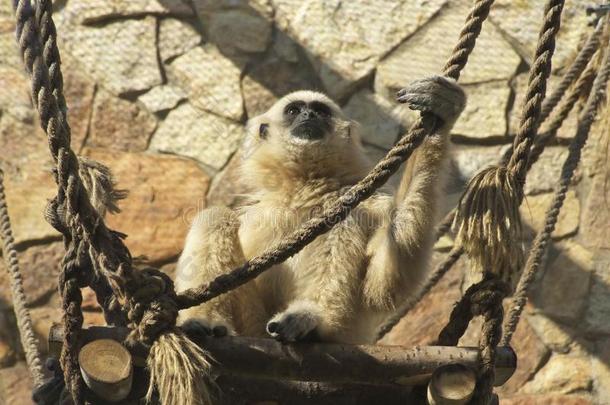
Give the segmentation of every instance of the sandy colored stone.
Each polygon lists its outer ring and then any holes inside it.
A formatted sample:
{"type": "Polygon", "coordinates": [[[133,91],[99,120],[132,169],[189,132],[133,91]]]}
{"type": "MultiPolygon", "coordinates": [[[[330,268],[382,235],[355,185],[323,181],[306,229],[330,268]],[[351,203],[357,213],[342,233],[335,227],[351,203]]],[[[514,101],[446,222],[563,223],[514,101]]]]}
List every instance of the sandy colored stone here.
{"type": "Polygon", "coordinates": [[[500,405],[593,405],[591,398],[587,396],[573,395],[554,395],[521,395],[509,398],[500,398],[500,405]]]}
{"type": "Polygon", "coordinates": [[[3,340],[0,340],[0,369],[12,366],[15,362],[16,358],[16,354],[7,342],[3,340]]]}
{"type": "MultiPolygon", "coordinates": [[[[380,63],[376,74],[375,85],[376,90],[384,96],[393,98],[395,91],[403,87],[410,81],[434,74],[439,74],[452,52],[471,6],[470,2],[460,1],[450,1],[436,16],[402,44],[380,63]]],[[[521,61],[519,56],[496,28],[486,23],[477,41],[476,47],[469,59],[468,64],[460,77],[460,82],[464,84],[486,82],[500,80],[508,81],[516,71],[521,61]]]]}
{"type": "Polygon", "coordinates": [[[545,365],[536,374],[533,379],[526,384],[523,389],[523,393],[534,394],[554,393],[555,394],[566,394],[575,393],[581,391],[588,391],[591,387],[592,383],[591,368],[591,360],[586,357],[558,354],[553,354],[545,365]]]}
{"type": "Polygon", "coordinates": [[[577,321],[581,316],[587,302],[594,267],[593,254],[577,243],[569,241],[561,245],[561,250],[559,256],[551,262],[545,272],[538,300],[545,313],[559,319],[577,321]]]}
{"type": "Polygon", "coordinates": [[[270,50],[260,62],[248,68],[242,80],[242,90],[247,116],[251,118],[268,110],[276,100],[293,91],[305,89],[320,89],[319,81],[309,61],[297,53],[298,44],[291,38],[280,31],[275,34],[275,42],[270,50]]]}
{"type": "Polygon", "coordinates": [[[572,343],[575,332],[572,328],[558,322],[542,314],[528,314],[527,319],[529,324],[537,335],[545,345],[555,352],[566,353],[570,350],[569,345],[572,343]]]}
{"type": "Polygon", "coordinates": [[[244,135],[243,127],[228,120],[204,111],[197,110],[190,103],[185,103],[172,110],[161,124],[151,140],[150,149],[156,151],[177,154],[195,159],[216,170],[221,169],[237,148],[244,135]]]}
{"type": "Polygon", "coordinates": [[[12,367],[0,370],[0,404],[10,405],[17,404],[33,404],[31,397],[33,386],[27,366],[24,362],[20,362],[12,367]]]}
{"type": "Polygon", "coordinates": [[[610,224],[610,209],[608,209],[608,201],[610,201],[610,190],[607,186],[606,174],[601,174],[593,179],[591,188],[588,195],[585,200],[586,201],[583,213],[581,243],[588,247],[595,249],[610,249],[610,238],[608,234],[608,224],[610,224]]]}
{"type": "MultiPolygon", "coordinates": [[[[491,21],[508,37],[517,52],[530,64],[533,60],[540,29],[542,25],[544,12],[547,0],[500,0],[494,3],[494,8],[490,16],[491,21]]],[[[561,28],[557,38],[557,43],[553,60],[553,68],[556,69],[567,66],[577,53],[579,43],[592,30],[588,25],[588,18],[585,11],[589,3],[578,2],[566,2],[562,15],[561,28]]]]}
{"type": "Polygon", "coordinates": [[[505,80],[463,86],[468,97],[468,101],[464,110],[452,129],[452,135],[457,136],[478,139],[501,138],[505,138],[507,126],[506,117],[506,110],[510,97],[510,89],[505,80]]]}
{"type": "Polygon", "coordinates": [[[70,0],[64,12],[72,15],[77,19],[79,23],[86,24],[98,23],[105,20],[129,17],[138,17],[151,14],[156,15],[160,15],[189,16],[193,14],[192,10],[189,6],[187,1],[181,0],[101,0],[94,1],[88,0],[70,0]]]}
{"type": "Polygon", "coordinates": [[[120,203],[121,213],[107,217],[107,223],[110,228],[126,233],[129,237],[124,241],[134,256],[143,255],[153,262],[162,262],[177,256],[181,250],[190,222],[189,218],[205,206],[204,199],[209,180],[195,162],[177,157],[142,153],[131,153],[97,149],[86,149],[86,155],[107,165],[112,169],[119,187],[129,190],[129,196],[120,203]]]}
{"type": "Polygon", "coordinates": [[[215,44],[222,50],[229,53],[240,52],[259,53],[265,51],[270,42],[272,33],[272,20],[270,15],[263,15],[247,8],[216,11],[206,15],[203,19],[210,41],[215,44]]]}
{"type": "Polygon", "coordinates": [[[497,164],[500,160],[507,145],[482,146],[462,145],[451,145],[450,151],[452,159],[452,165],[454,169],[454,175],[460,178],[464,183],[471,179],[474,175],[484,168],[497,164]]]}
{"type": "Polygon", "coordinates": [[[240,151],[237,151],[231,158],[226,166],[222,171],[215,175],[211,183],[210,189],[206,198],[208,206],[224,206],[234,208],[238,207],[244,200],[243,195],[248,192],[248,186],[241,181],[240,164],[242,160],[240,151]]]}
{"type": "Polygon", "coordinates": [[[125,151],[142,151],[146,150],[151,136],[157,126],[156,118],[145,108],[138,104],[117,97],[108,92],[101,90],[96,94],[91,122],[90,132],[87,142],[87,146],[113,149],[125,151]]]}
{"type": "Polygon", "coordinates": [[[159,24],[158,45],[159,53],[162,61],[165,62],[184,53],[200,44],[202,40],[200,33],[195,28],[192,22],[173,18],[165,18],[160,20],[159,24]]]}
{"type": "Polygon", "coordinates": [[[596,355],[592,357],[592,371],[595,379],[594,384],[594,390],[600,399],[606,398],[610,398],[610,384],[607,383],[610,381],[610,338],[601,338],[597,343],[595,351],[596,355]]]}
{"type": "Polygon", "coordinates": [[[175,59],[166,69],[171,83],[180,87],[186,92],[191,103],[199,109],[209,111],[215,114],[235,120],[241,119],[243,112],[243,100],[241,95],[240,82],[242,67],[222,55],[216,46],[211,44],[196,47],[175,59]]]}
{"type": "Polygon", "coordinates": [[[139,99],[146,107],[150,111],[156,113],[162,112],[173,109],[178,103],[186,98],[186,96],[180,88],[170,85],[162,85],[152,88],[151,90],[139,97],[139,99]]]}
{"type": "Polygon", "coordinates": [[[15,68],[16,69],[23,69],[23,65],[17,44],[14,31],[12,30],[5,30],[0,32],[0,57],[1,55],[0,63],[3,65],[15,68]]]}
{"type": "MultiPolygon", "coordinates": [[[[525,236],[531,238],[535,237],[536,233],[542,230],[544,226],[546,212],[549,208],[554,198],[554,193],[545,193],[526,197],[520,208],[521,217],[525,226],[525,236]]],[[[574,190],[569,190],[563,203],[554,232],[552,234],[553,239],[560,239],[575,234],[578,229],[580,216],[580,203],[574,190]]]]}
{"type": "Polygon", "coordinates": [[[122,94],[146,90],[161,83],[161,75],[158,66],[156,44],[156,22],[154,16],[141,19],[115,21],[99,27],[89,27],[74,25],[68,20],[58,28],[62,34],[62,51],[68,52],[82,63],[84,69],[104,87],[116,94],[122,94]]]}
{"type": "Polygon", "coordinates": [[[362,90],[351,97],[349,101],[343,109],[344,112],[347,117],[359,123],[359,131],[364,142],[383,148],[388,149],[392,147],[398,138],[408,126],[407,113],[408,109],[404,106],[390,103],[385,99],[369,90],[362,90]]]}
{"type": "MultiPolygon", "coordinates": [[[[547,146],[545,150],[537,162],[533,164],[532,168],[528,171],[525,187],[525,191],[526,195],[532,195],[550,192],[554,190],[560,177],[561,169],[568,153],[567,148],[560,146],[547,146]]],[[[572,179],[575,184],[578,180],[578,176],[572,179]]]]}
{"type": "Polygon", "coordinates": [[[598,256],[595,260],[594,275],[589,296],[589,300],[587,310],[585,317],[585,323],[587,331],[592,334],[602,334],[606,335],[610,334],[610,300],[610,263],[610,254],[606,251],[597,250],[598,256]]]}
{"type": "Polygon", "coordinates": [[[11,218],[14,237],[17,243],[54,238],[59,238],[59,233],[46,222],[43,216],[44,211],[49,200],[56,195],[57,189],[53,179],[51,173],[41,168],[35,168],[38,170],[33,170],[24,178],[18,180],[14,180],[10,177],[5,179],[5,189],[9,214],[11,218]]]}
{"type": "MultiPolygon", "coordinates": [[[[22,276],[23,285],[29,305],[37,305],[44,304],[52,294],[57,291],[58,276],[61,269],[61,261],[64,255],[64,248],[62,242],[54,242],[49,244],[32,246],[22,251],[18,252],[18,258],[22,276]]],[[[0,299],[8,303],[12,306],[12,295],[10,289],[10,278],[6,271],[5,263],[3,257],[0,260],[0,299]]]]}
{"type": "Polygon", "coordinates": [[[443,0],[419,0],[415,1],[393,0],[381,7],[372,1],[358,0],[348,2],[320,0],[297,2],[293,0],[272,0],[278,27],[292,36],[306,49],[319,74],[325,87],[332,97],[340,99],[348,94],[356,83],[371,73],[380,59],[423,25],[447,2],[443,0]]]}
{"type": "Polygon", "coordinates": [[[0,93],[0,110],[3,115],[11,116],[5,118],[0,115],[0,120],[11,121],[15,121],[25,124],[34,124],[35,118],[35,113],[31,101],[29,93],[29,82],[26,75],[21,68],[12,67],[4,64],[0,64],[0,85],[2,89],[0,93]]]}

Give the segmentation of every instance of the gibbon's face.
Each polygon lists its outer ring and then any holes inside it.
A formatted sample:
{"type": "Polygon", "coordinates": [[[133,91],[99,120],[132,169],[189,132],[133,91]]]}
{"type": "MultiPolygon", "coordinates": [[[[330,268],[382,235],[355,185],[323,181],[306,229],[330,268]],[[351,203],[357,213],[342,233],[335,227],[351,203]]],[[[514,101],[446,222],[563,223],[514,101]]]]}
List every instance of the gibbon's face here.
{"type": "Polygon", "coordinates": [[[345,176],[350,177],[368,164],[359,137],[356,123],[345,118],[339,106],[324,94],[311,91],[297,91],[284,97],[277,102],[265,113],[252,119],[248,124],[248,133],[244,149],[243,173],[251,177],[252,172],[260,175],[251,181],[256,182],[264,177],[277,178],[288,173],[302,177],[345,176]]]}
{"type": "MultiPolygon", "coordinates": [[[[348,141],[354,141],[350,137],[353,123],[345,119],[341,110],[336,103],[322,93],[307,91],[300,91],[289,94],[281,99],[265,113],[251,121],[251,132],[255,132],[253,141],[260,145],[266,143],[287,145],[290,149],[301,148],[315,148],[316,145],[328,147],[348,141]]],[[[355,140],[359,143],[359,139],[355,140]]]]}

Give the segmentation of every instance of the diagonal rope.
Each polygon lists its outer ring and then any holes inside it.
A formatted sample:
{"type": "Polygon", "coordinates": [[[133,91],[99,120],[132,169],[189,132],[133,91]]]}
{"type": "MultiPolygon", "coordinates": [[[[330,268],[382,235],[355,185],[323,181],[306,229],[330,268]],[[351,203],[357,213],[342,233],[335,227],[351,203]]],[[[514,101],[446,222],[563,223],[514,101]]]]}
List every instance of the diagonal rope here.
{"type": "Polygon", "coordinates": [[[534,241],[523,273],[520,279],[514,296],[506,325],[506,331],[502,341],[502,345],[509,345],[518,323],[525,304],[527,300],[527,294],[530,286],[541,265],[553,232],[573,175],[580,161],[582,150],[588,138],[589,132],[593,123],[599,107],[606,98],[606,88],[610,74],[610,42],[607,47],[605,58],[593,86],[592,92],[580,117],[576,135],[570,145],[568,155],[563,165],[560,177],[553,200],[545,216],[545,224],[543,230],[538,233],[534,241]]]}
{"type": "MultiPolygon", "coordinates": [[[[271,249],[245,263],[244,265],[216,278],[209,283],[184,291],[178,295],[180,309],[183,309],[203,303],[235,288],[255,278],[274,265],[280,263],[297,253],[317,237],[327,232],[337,223],[345,219],[358,204],[370,196],[396,172],[402,163],[406,161],[427,136],[434,132],[437,120],[429,114],[422,114],[421,118],[411,127],[409,131],[372,170],[366,177],[351,188],[320,216],[307,222],[298,230],[271,249]]],[[[477,0],[467,19],[457,44],[443,70],[443,75],[457,80],[466,64],[473,49],[483,24],[489,13],[493,0],[477,0]]]]}
{"type": "Polygon", "coordinates": [[[27,305],[27,300],[23,286],[23,282],[16,251],[6,199],[3,182],[4,176],[2,169],[0,169],[0,235],[2,239],[2,249],[6,264],[7,271],[10,277],[11,290],[14,310],[16,317],[22,345],[25,353],[26,362],[36,387],[40,386],[43,382],[44,377],[41,359],[41,354],[38,348],[38,340],[35,335],[30,314],[27,305]]]}
{"type": "MultiPolygon", "coordinates": [[[[530,152],[528,164],[528,171],[535,164],[546,147],[556,136],[558,131],[574,108],[579,100],[590,92],[592,83],[596,76],[597,70],[594,63],[590,63],[583,73],[582,61],[584,57],[591,58],[599,48],[600,42],[600,35],[601,31],[599,24],[594,33],[589,37],[585,46],[581,51],[562,79],[562,84],[558,86],[550,96],[546,98],[542,106],[542,111],[552,111],[557,105],[555,100],[565,97],[556,113],[551,118],[547,115],[542,132],[535,140],[530,152]],[[562,89],[566,83],[571,82],[578,79],[566,96],[562,89]]],[[[402,303],[395,313],[384,322],[378,331],[377,340],[381,339],[394,328],[402,318],[407,315],[453,266],[464,253],[464,249],[457,243],[446,256],[429,275],[421,290],[413,297],[402,303]]],[[[449,231],[455,219],[456,209],[454,207],[446,216],[437,227],[437,240],[449,231]]],[[[513,149],[508,149],[500,161],[508,162],[513,149]]]]}

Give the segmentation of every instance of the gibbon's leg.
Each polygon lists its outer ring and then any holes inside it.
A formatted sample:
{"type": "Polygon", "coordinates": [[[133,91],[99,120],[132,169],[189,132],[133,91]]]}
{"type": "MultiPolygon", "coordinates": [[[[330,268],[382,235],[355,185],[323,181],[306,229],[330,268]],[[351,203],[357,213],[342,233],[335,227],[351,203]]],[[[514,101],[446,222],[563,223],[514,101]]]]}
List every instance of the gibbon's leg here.
{"type": "MultiPolygon", "coordinates": [[[[215,207],[204,210],[196,216],[187,236],[185,246],[178,262],[175,284],[178,292],[204,284],[244,263],[245,259],[238,237],[238,232],[240,223],[238,215],[230,209],[222,207],[215,207]]],[[[180,311],[178,322],[184,330],[218,336],[229,334],[260,335],[264,333],[264,327],[267,317],[255,283],[247,284],[201,305],[180,311]]]]}
{"type": "Polygon", "coordinates": [[[417,290],[427,271],[427,264],[434,241],[434,231],[441,190],[448,159],[449,132],[465,106],[466,98],[462,89],[454,80],[438,76],[416,81],[398,93],[398,101],[406,104],[412,109],[434,114],[443,121],[442,127],[419,146],[408,161],[403,174],[399,188],[395,196],[395,214],[390,218],[391,224],[376,241],[377,246],[369,247],[369,251],[382,252],[383,257],[372,258],[367,274],[368,285],[365,284],[365,296],[370,302],[394,305],[397,299],[400,301],[417,290]]]}
{"type": "Polygon", "coordinates": [[[326,235],[311,244],[295,258],[295,290],[298,294],[285,310],[275,315],[267,324],[267,332],[277,340],[288,342],[307,340],[344,341],[351,338],[343,332],[354,324],[351,320],[358,306],[360,281],[363,271],[362,267],[365,260],[366,238],[364,231],[352,217],[348,217],[345,221],[337,225],[326,235]]]}

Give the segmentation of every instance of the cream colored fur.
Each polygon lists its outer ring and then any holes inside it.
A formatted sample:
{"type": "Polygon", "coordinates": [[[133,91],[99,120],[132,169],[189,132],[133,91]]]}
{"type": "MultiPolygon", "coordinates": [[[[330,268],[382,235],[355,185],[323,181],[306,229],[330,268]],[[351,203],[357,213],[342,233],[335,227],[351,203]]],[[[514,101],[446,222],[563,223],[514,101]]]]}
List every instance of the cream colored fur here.
{"type": "MultiPolygon", "coordinates": [[[[321,340],[348,343],[371,343],[380,322],[403,300],[416,292],[426,274],[431,249],[442,175],[447,157],[448,132],[463,107],[463,103],[448,115],[445,108],[440,116],[450,117],[440,133],[427,139],[412,156],[405,168],[398,192],[379,191],[355,208],[347,218],[286,262],[271,269],[252,282],[200,306],[180,313],[180,322],[195,320],[207,326],[224,325],[234,334],[264,337],[272,327],[269,321],[283,325],[283,340],[299,340],[312,329],[321,340]]],[[[250,203],[234,212],[226,208],[207,208],[195,220],[187,238],[185,248],[178,265],[176,284],[179,291],[206,282],[272,247],[310,218],[319,215],[325,207],[366,174],[371,167],[361,147],[357,124],[344,118],[339,107],[323,94],[302,90],[288,95],[279,101],[266,113],[250,121],[241,169],[243,178],[256,191],[249,196],[250,203]],[[282,119],[283,108],[292,100],[321,101],[332,107],[334,131],[318,141],[307,141],[291,136],[282,119]],[[258,131],[261,124],[268,124],[267,136],[261,138],[258,131]]],[[[456,85],[450,83],[447,92],[460,92],[456,85]]]]}

